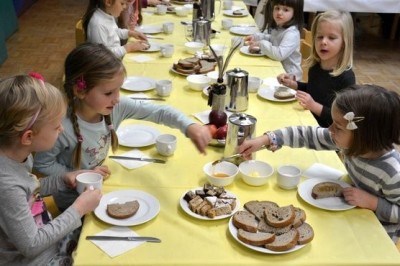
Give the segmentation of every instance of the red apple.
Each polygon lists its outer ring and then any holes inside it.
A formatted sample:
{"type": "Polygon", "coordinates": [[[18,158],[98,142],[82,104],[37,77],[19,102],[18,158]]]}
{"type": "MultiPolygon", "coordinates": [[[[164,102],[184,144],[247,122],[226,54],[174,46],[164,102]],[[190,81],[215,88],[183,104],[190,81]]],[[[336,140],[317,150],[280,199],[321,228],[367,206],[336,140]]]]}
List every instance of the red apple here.
{"type": "Polygon", "coordinates": [[[216,132],[215,137],[217,139],[226,139],[228,126],[226,123],[224,126],[218,128],[216,132]]]}
{"type": "Polygon", "coordinates": [[[214,138],[215,138],[216,133],[217,131],[217,127],[215,125],[211,124],[208,124],[206,125],[213,139],[214,138]]]}
{"type": "Polygon", "coordinates": [[[226,125],[227,121],[227,116],[225,112],[216,110],[212,110],[209,115],[209,122],[214,125],[218,128],[223,126],[226,125]]]}

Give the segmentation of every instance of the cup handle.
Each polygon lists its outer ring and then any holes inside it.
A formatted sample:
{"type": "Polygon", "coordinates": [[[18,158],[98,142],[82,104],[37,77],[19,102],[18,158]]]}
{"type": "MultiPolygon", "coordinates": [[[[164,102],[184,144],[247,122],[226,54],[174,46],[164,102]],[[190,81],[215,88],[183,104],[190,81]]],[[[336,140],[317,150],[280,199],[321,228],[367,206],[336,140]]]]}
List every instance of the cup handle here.
{"type": "MultiPolygon", "coordinates": [[[[172,146],[171,145],[167,145],[167,149],[166,150],[168,154],[170,154],[172,150],[172,146]]],[[[164,86],[163,89],[165,88],[164,86]]]]}

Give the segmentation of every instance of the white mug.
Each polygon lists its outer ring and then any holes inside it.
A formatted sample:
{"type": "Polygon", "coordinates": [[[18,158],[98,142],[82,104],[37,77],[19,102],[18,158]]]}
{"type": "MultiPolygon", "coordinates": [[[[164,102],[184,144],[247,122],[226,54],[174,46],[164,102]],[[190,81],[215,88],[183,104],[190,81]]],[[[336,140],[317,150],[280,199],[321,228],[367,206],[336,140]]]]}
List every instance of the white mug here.
{"type": "Polygon", "coordinates": [[[76,177],[76,182],[77,184],[76,189],[79,194],[83,192],[87,189],[102,189],[103,177],[102,175],[97,173],[91,172],[87,172],[79,174],[76,177]]]}
{"type": "Polygon", "coordinates": [[[165,5],[156,5],[157,13],[157,14],[161,15],[165,15],[167,11],[167,6],[165,5]]]}
{"type": "Polygon", "coordinates": [[[174,45],[172,44],[163,44],[165,45],[161,45],[160,50],[162,56],[165,57],[172,57],[172,56],[174,52],[174,45]]]}
{"type": "Polygon", "coordinates": [[[160,80],[156,82],[156,91],[158,95],[163,97],[168,96],[171,94],[172,90],[172,81],[170,80],[160,80]]]}
{"type": "Polygon", "coordinates": [[[221,24],[223,29],[228,30],[233,26],[233,21],[232,19],[224,18],[226,19],[222,19],[221,24]]]}
{"type": "Polygon", "coordinates": [[[159,154],[163,155],[164,156],[169,156],[173,155],[176,149],[177,141],[177,137],[171,134],[161,134],[163,135],[159,135],[156,139],[156,148],[159,154]]]}
{"type": "Polygon", "coordinates": [[[174,23],[172,22],[166,22],[162,24],[164,33],[168,34],[172,34],[174,29],[174,23]]]}
{"type": "Polygon", "coordinates": [[[297,166],[291,165],[283,165],[279,167],[278,167],[277,171],[278,173],[277,180],[278,186],[284,189],[295,189],[299,183],[302,172],[301,171],[297,166]]]}
{"type": "Polygon", "coordinates": [[[256,77],[249,77],[248,80],[248,91],[251,92],[257,92],[259,88],[262,83],[262,80],[260,78],[256,77]]]}
{"type": "Polygon", "coordinates": [[[231,0],[224,0],[223,3],[223,9],[226,10],[231,10],[233,6],[233,1],[231,0]]]}

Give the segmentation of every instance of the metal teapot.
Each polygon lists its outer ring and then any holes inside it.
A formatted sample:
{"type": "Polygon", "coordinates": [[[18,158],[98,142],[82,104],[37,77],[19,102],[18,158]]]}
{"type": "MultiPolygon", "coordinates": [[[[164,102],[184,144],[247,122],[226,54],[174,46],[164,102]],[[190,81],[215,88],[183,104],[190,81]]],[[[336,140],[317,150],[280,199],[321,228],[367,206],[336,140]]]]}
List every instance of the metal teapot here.
{"type": "Polygon", "coordinates": [[[243,70],[239,68],[235,68],[235,69],[227,71],[226,76],[227,74],[227,86],[226,109],[235,112],[239,112],[247,110],[248,106],[248,72],[243,70]]]}
{"type": "Polygon", "coordinates": [[[210,44],[211,30],[211,21],[203,18],[204,17],[200,17],[199,19],[193,21],[193,31],[192,35],[194,43],[195,42],[199,42],[203,43],[208,46],[210,44]]]}
{"type": "MultiPolygon", "coordinates": [[[[256,129],[256,125],[257,119],[250,115],[243,113],[237,113],[231,115],[228,120],[228,124],[227,135],[225,144],[224,157],[228,157],[238,153],[238,147],[247,139],[251,139],[255,137],[256,129]]],[[[243,161],[243,157],[235,157],[227,160],[238,165],[243,161]]],[[[251,158],[255,159],[255,153],[253,153],[251,158]]]]}
{"type": "MultiPolygon", "coordinates": [[[[200,5],[201,15],[203,17],[208,20],[213,21],[215,18],[215,0],[200,0],[199,5],[200,5]]],[[[221,0],[220,1],[220,9],[221,7],[221,0]]]]}

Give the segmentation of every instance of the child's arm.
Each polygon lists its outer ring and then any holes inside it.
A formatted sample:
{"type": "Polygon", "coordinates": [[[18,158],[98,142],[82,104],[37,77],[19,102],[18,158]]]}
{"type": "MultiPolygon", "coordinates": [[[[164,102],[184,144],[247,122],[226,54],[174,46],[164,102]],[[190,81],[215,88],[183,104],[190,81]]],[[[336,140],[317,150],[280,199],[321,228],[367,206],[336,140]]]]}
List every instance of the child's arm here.
{"type": "Polygon", "coordinates": [[[296,30],[292,30],[288,29],[285,33],[282,39],[278,45],[273,45],[271,40],[272,36],[269,40],[261,40],[260,43],[261,52],[269,57],[274,60],[281,61],[287,58],[300,47],[300,33],[296,30]]]}
{"type": "Polygon", "coordinates": [[[317,102],[315,102],[311,95],[306,92],[301,91],[297,91],[296,96],[297,99],[301,105],[305,108],[309,110],[313,113],[318,116],[321,116],[322,111],[324,107],[323,105],[317,102]]]}
{"type": "Polygon", "coordinates": [[[186,134],[192,141],[196,147],[201,153],[206,154],[206,152],[205,148],[211,140],[212,139],[211,134],[209,130],[206,126],[202,126],[198,124],[194,123],[194,124],[189,125],[187,129],[186,134]]]}

